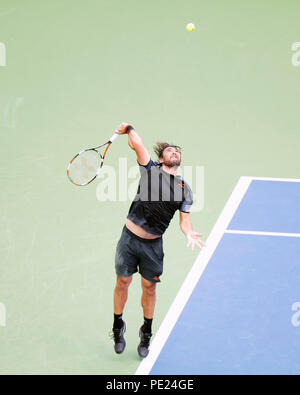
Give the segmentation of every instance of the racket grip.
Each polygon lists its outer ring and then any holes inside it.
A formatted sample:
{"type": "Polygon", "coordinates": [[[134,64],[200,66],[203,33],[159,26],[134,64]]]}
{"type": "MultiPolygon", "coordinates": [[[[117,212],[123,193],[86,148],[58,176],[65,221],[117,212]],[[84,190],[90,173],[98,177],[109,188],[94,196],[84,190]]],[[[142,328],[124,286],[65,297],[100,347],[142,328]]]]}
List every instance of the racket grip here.
{"type": "Polygon", "coordinates": [[[113,134],[109,140],[110,144],[111,143],[119,137],[119,134],[115,133],[114,136],[113,134]]]}

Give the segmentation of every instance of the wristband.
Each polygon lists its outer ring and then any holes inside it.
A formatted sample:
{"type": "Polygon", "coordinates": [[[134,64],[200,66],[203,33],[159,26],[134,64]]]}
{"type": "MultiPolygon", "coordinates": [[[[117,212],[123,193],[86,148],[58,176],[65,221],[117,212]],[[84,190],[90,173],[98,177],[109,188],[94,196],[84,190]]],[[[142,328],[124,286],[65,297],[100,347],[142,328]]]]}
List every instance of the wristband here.
{"type": "Polygon", "coordinates": [[[133,126],[129,125],[126,130],[127,135],[131,130],[134,130],[133,126]]]}

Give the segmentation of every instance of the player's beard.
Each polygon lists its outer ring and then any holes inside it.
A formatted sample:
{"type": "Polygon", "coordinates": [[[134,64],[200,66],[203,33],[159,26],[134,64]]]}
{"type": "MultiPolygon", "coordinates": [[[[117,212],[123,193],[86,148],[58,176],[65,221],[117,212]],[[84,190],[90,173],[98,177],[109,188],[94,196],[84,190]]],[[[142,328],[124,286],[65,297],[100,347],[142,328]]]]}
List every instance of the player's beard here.
{"type": "Polygon", "coordinates": [[[179,157],[179,159],[175,157],[171,157],[169,160],[166,160],[163,162],[165,166],[171,168],[177,166],[175,167],[179,167],[181,163],[181,159],[179,157]]]}

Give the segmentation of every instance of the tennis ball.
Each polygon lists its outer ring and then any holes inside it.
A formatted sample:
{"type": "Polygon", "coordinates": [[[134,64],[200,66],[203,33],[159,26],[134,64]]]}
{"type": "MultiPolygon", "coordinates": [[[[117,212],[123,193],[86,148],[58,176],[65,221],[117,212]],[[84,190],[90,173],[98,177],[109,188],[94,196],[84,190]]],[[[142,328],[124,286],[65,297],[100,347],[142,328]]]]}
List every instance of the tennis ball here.
{"type": "Polygon", "coordinates": [[[193,23],[189,23],[186,25],[186,29],[191,32],[192,31],[196,30],[195,29],[195,25],[193,23]]]}

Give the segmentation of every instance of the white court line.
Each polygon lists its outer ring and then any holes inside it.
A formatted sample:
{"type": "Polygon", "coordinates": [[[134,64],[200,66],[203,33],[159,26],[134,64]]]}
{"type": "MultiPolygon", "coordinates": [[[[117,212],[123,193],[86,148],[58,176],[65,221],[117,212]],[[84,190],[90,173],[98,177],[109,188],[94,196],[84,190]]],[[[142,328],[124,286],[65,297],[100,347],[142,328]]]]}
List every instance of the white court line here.
{"type": "Polygon", "coordinates": [[[286,182],[300,182],[300,179],[292,178],[280,178],[262,177],[248,177],[246,178],[251,178],[251,180],[271,181],[286,182]]]}
{"type": "Polygon", "coordinates": [[[300,237],[300,234],[298,233],[287,233],[271,232],[255,231],[251,231],[233,230],[226,230],[225,233],[238,234],[253,235],[270,236],[289,237],[300,237]]]}
{"type": "Polygon", "coordinates": [[[231,195],[222,212],[205,243],[206,245],[198,256],[180,289],[164,319],[150,347],[149,355],[141,362],[136,372],[137,375],[144,375],[149,374],[167,339],[187,302],[191,295],[194,288],[198,282],[204,270],[220,241],[232,218],[246,192],[252,180],[252,177],[241,177],[238,182],[231,195]]]}

